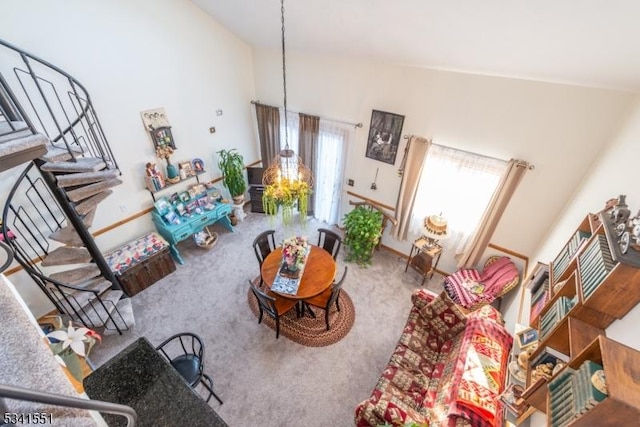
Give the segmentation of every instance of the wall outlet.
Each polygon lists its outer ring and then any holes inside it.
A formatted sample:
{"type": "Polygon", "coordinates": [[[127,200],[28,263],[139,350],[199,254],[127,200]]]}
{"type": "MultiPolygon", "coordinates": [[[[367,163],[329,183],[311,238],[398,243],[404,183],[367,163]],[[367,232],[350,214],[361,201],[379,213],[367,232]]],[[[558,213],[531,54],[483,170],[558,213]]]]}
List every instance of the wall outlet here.
{"type": "Polygon", "coordinates": [[[212,134],[216,132],[216,128],[212,126],[212,127],[209,128],[209,132],[212,134]]]}
{"type": "Polygon", "coordinates": [[[354,180],[352,179],[348,179],[348,183],[347,184],[348,186],[352,186],[353,188],[354,184],[354,180]]]}

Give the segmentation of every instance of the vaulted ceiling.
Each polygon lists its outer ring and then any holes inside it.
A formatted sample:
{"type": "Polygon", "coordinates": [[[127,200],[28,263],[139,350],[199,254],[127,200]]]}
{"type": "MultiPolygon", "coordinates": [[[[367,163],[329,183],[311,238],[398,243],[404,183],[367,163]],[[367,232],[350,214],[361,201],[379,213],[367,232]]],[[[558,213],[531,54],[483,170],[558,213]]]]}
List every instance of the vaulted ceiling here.
{"type": "MultiPolygon", "coordinates": [[[[449,0],[285,0],[286,45],[288,50],[365,59],[421,67],[634,91],[640,93],[640,0],[449,0]]],[[[253,47],[280,49],[280,0],[191,0],[227,28],[253,47]]]]}

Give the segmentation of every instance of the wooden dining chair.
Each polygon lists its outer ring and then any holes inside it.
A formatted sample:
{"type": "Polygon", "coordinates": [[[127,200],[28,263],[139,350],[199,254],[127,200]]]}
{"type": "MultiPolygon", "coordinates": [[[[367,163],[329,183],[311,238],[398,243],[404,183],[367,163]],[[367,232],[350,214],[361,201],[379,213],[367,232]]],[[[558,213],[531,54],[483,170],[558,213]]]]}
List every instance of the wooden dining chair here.
{"type": "Polygon", "coordinates": [[[275,230],[268,230],[261,233],[254,239],[253,243],[253,247],[260,266],[261,267],[263,262],[266,258],[276,247],[274,238],[275,230]]]}
{"type": "Polygon", "coordinates": [[[259,308],[259,322],[261,324],[264,312],[273,317],[276,323],[276,338],[279,338],[280,321],[280,317],[293,308],[297,304],[296,300],[279,297],[269,291],[270,294],[264,292],[249,281],[252,291],[258,302],[259,308]]]}
{"type": "Polygon", "coordinates": [[[339,298],[342,286],[347,275],[348,268],[346,265],[345,267],[344,273],[338,282],[334,282],[331,287],[320,294],[314,297],[306,299],[302,302],[305,304],[311,305],[315,307],[323,309],[325,313],[326,330],[330,330],[329,317],[331,306],[335,303],[337,311],[340,311],[339,298]]]}
{"type": "Polygon", "coordinates": [[[331,230],[323,228],[318,228],[318,242],[317,246],[321,247],[332,255],[333,259],[335,260],[340,250],[342,243],[342,238],[336,233],[331,230]]]}

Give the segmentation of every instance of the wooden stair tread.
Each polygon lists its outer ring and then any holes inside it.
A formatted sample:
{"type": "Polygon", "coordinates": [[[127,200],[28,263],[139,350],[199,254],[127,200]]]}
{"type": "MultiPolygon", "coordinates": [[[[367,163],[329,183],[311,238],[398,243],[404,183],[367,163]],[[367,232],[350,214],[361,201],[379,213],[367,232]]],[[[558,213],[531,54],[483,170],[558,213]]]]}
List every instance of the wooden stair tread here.
{"type": "MultiPolygon", "coordinates": [[[[54,146],[50,144],[46,144],[47,151],[48,152],[40,157],[43,161],[48,162],[66,161],[72,158],[67,149],[54,146]]],[[[78,155],[82,155],[83,151],[80,149],[75,149],[71,148],[73,153],[78,155]]]]}
{"type": "Polygon", "coordinates": [[[79,247],[84,246],[84,244],[74,227],[70,225],[64,227],[59,229],[47,237],[52,240],[59,242],[72,247],[79,247]]]}
{"type": "Polygon", "coordinates": [[[123,183],[120,179],[112,179],[87,185],[67,192],[67,195],[70,200],[74,202],[79,202],[90,197],[99,193],[109,188],[117,186],[123,183]]]}
{"type": "Polygon", "coordinates": [[[91,210],[83,216],[82,220],[84,224],[87,228],[91,228],[92,225],[95,218],[95,214],[96,212],[97,206],[91,210]]]}
{"type": "Polygon", "coordinates": [[[73,269],[53,273],[49,275],[50,278],[64,284],[75,285],[82,283],[101,274],[100,270],[97,266],[93,265],[85,266],[73,269]]]}
{"type": "Polygon", "coordinates": [[[80,215],[85,215],[96,208],[98,204],[114,192],[111,190],[105,190],[83,201],[75,206],[76,212],[80,215]]]}
{"type": "MultiPolygon", "coordinates": [[[[96,295],[92,292],[77,291],[73,290],[67,290],[70,292],[64,292],[66,299],[62,297],[61,292],[59,296],[59,300],[62,305],[67,311],[69,313],[73,313],[75,308],[76,312],[86,307],[89,302],[95,299],[96,295]]],[[[110,289],[112,285],[109,281],[99,276],[98,278],[89,280],[83,284],[77,285],[88,291],[96,291],[101,294],[110,289]]],[[[60,291],[54,290],[55,293],[60,291]]]]}
{"type": "Polygon", "coordinates": [[[120,173],[118,169],[108,169],[96,172],[89,172],[71,173],[57,176],[57,183],[59,187],[64,188],[74,186],[90,184],[101,181],[109,180],[118,177],[120,173]]]}
{"type": "MultiPolygon", "coordinates": [[[[37,134],[33,135],[29,133],[28,135],[6,141],[0,143],[0,172],[7,170],[40,157],[46,153],[46,145],[48,141],[47,137],[41,134],[37,134]]],[[[16,135],[4,135],[7,137],[16,135]]]]}
{"type": "Polygon", "coordinates": [[[49,162],[42,165],[40,169],[49,172],[63,172],[67,173],[86,172],[96,172],[105,168],[106,164],[101,158],[89,157],[84,158],[80,158],[75,161],[49,162]]]}
{"type": "Polygon", "coordinates": [[[74,247],[62,246],[55,249],[48,254],[41,264],[43,266],[63,265],[70,264],[84,264],[90,262],[92,258],[87,249],[83,247],[74,247]]]}

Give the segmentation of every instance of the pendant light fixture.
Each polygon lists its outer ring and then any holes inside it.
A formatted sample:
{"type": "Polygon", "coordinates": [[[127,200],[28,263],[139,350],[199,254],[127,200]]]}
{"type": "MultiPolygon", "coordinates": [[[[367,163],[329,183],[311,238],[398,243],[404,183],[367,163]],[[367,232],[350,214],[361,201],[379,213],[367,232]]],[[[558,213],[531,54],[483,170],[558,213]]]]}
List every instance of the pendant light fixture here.
{"type": "Polygon", "coordinates": [[[265,189],[263,196],[263,205],[265,213],[274,216],[281,210],[284,224],[288,223],[292,218],[296,204],[302,222],[306,221],[308,200],[313,184],[313,177],[311,172],[304,164],[299,156],[289,146],[289,139],[287,111],[286,60],[285,35],[284,0],[281,0],[281,36],[282,58],[283,93],[285,146],[271,162],[263,174],[263,182],[265,189]]]}

